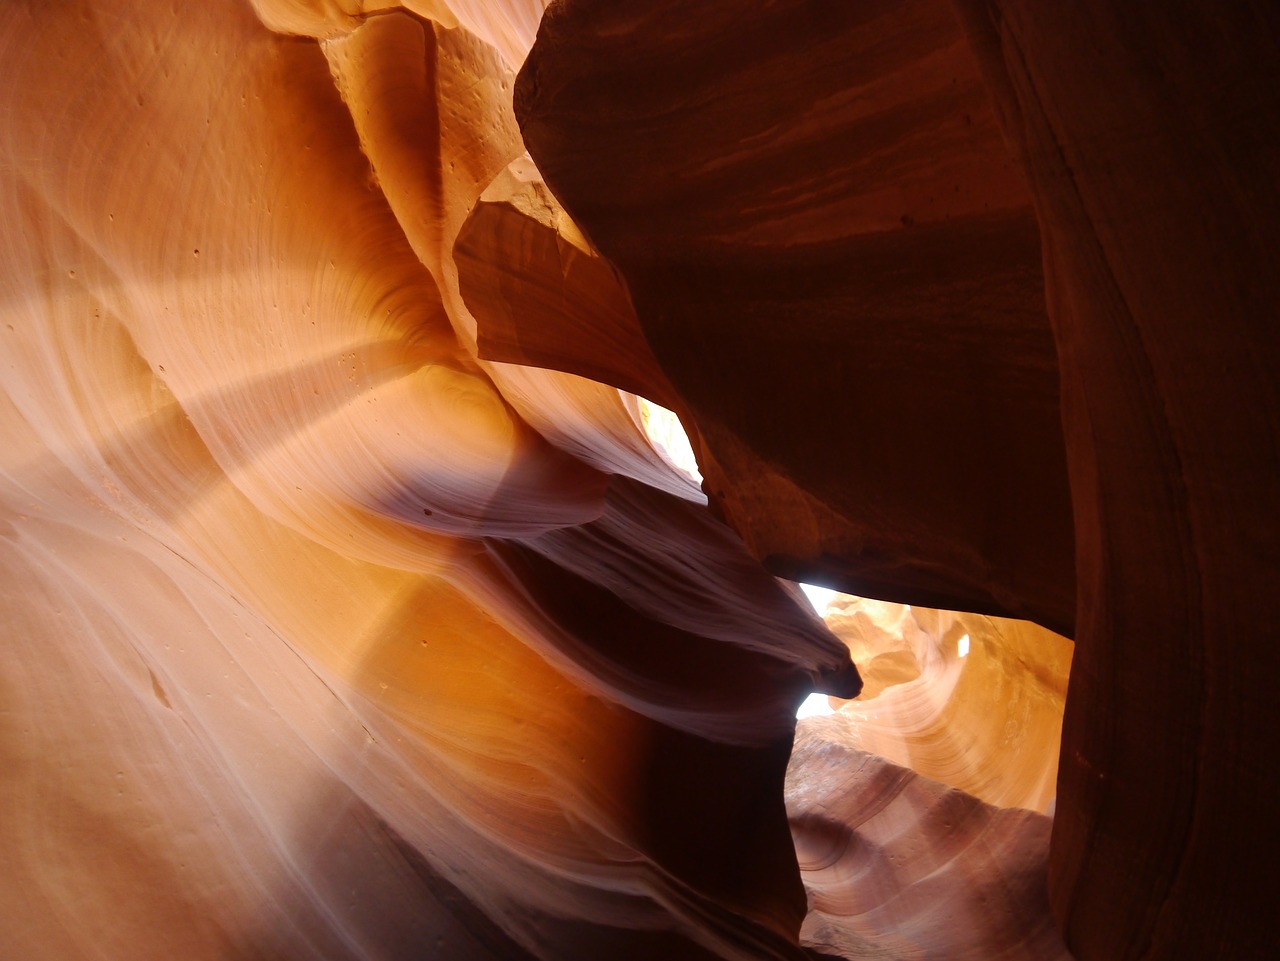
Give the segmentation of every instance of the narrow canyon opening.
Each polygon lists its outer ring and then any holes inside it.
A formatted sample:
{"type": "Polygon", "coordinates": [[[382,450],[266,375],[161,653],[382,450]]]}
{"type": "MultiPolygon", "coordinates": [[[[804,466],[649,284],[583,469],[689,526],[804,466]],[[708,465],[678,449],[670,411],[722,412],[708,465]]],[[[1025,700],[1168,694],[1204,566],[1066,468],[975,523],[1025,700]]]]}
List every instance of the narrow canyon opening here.
{"type": "MultiPolygon", "coordinates": [[[[992,920],[1044,912],[1045,891],[1032,866],[1045,863],[1054,802],[1063,709],[1073,646],[1069,640],[1027,621],[928,609],[849,595],[817,585],[797,584],[816,615],[849,650],[865,685],[856,700],[843,700],[818,691],[807,695],[797,710],[797,732],[787,783],[788,813],[810,907],[802,930],[806,943],[832,951],[886,950],[908,952],[930,937],[927,918],[938,912],[963,917],[975,897],[989,904],[981,921],[970,921],[966,949],[979,954],[1014,936],[1014,929],[992,920]],[[956,886],[939,882],[929,896],[928,907],[905,908],[895,876],[904,873],[956,878],[956,886]],[[839,764],[814,765],[818,754],[840,756],[839,764]],[[963,877],[984,878],[970,889],[957,880],[963,877]],[[825,784],[813,768],[818,767],[832,780],[825,784]]],[[[639,421],[651,443],[673,467],[701,485],[693,448],[676,414],[638,397],[639,421]]],[[[1052,957],[1054,939],[1043,925],[1030,939],[1036,951],[1052,957]]]]}

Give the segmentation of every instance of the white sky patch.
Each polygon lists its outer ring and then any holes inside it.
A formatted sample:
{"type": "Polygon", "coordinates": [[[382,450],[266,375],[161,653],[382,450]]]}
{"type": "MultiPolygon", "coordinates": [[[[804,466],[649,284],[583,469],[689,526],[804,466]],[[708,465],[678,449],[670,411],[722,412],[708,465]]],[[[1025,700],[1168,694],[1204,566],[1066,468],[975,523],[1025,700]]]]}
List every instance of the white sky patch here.
{"type": "Polygon", "coordinates": [[[703,479],[687,435],[675,413],[642,397],[637,397],[643,428],[651,443],[677,468],[693,479],[699,485],[703,479]]]}
{"type": "Polygon", "coordinates": [[[960,658],[964,658],[968,655],[970,648],[970,636],[966,633],[959,639],[957,651],[960,658]]]}
{"type": "MultiPolygon", "coordinates": [[[[837,592],[831,589],[804,583],[798,584],[819,617],[825,616],[828,607],[837,592]]],[[[797,711],[797,719],[813,716],[827,715],[834,713],[827,695],[820,693],[812,693],[801,704],[797,711]]]]}
{"type": "Polygon", "coordinates": [[[800,705],[796,714],[797,719],[802,719],[807,717],[834,714],[834,712],[830,705],[828,696],[821,693],[812,693],[800,705]]]}
{"type": "MultiPolygon", "coordinates": [[[[637,395],[642,426],[650,442],[672,464],[700,485],[703,479],[688,437],[676,413],[637,395]]],[[[822,618],[837,592],[832,589],[801,583],[800,587],[818,615],[822,618]]],[[[814,693],[806,698],[797,711],[796,719],[834,713],[826,694],[814,693]]]]}
{"type": "Polygon", "coordinates": [[[828,606],[837,592],[831,589],[799,582],[799,586],[804,593],[819,616],[824,616],[828,606]]]}

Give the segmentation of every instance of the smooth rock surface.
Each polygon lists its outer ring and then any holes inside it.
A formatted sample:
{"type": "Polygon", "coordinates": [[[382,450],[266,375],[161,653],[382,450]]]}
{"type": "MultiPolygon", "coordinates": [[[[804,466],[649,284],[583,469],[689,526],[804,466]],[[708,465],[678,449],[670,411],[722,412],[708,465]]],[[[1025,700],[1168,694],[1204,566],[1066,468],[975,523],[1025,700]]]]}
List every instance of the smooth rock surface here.
{"type": "Polygon", "coordinates": [[[990,805],[1046,812],[1054,802],[1064,701],[1073,649],[1071,642],[1031,623],[964,613],[939,611],[838,595],[827,610],[826,623],[847,645],[866,683],[858,700],[837,702],[845,746],[880,756],[921,775],[963,791],[990,805]]]}
{"type": "Polygon", "coordinates": [[[787,805],[811,908],[801,933],[804,943],[824,953],[846,958],[928,961],[965,957],[1036,961],[1070,961],[1050,912],[1045,877],[1046,844],[1051,819],[1025,810],[1001,810],[877,757],[848,747],[839,715],[801,720],[787,779],[787,805]]]}
{"type": "Polygon", "coordinates": [[[510,74],[499,55],[472,34],[395,11],[354,21],[320,41],[271,33],[246,6],[226,1],[193,8],[107,3],[7,6],[0,22],[4,97],[0,199],[3,328],[4,720],[2,955],[25,958],[438,958],[793,957],[805,906],[781,795],[796,702],[823,677],[849,695],[858,685],[846,651],[699,506],[700,497],[652,451],[618,391],[561,373],[480,363],[451,252],[470,207],[522,151],[510,113],[510,74]],[[623,582],[665,592],[636,611],[612,593],[623,582]],[[629,646],[615,644],[586,610],[626,619],[629,646]]]}
{"type": "Polygon", "coordinates": [[[1263,604],[1277,581],[1277,232],[1276,13],[1264,3],[1042,6],[1011,0],[729,4],[558,2],[490,0],[229,0],[184,6],[146,0],[16,0],[0,9],[0,672],[0,958],[474,961],[925,959],[1270,958],[1277,714],[1268,687],[1279,666],[1263,604]],[[705,489],[652,447],[638,398],[670,406],[686,423],[705,489]],[[821,623],[781,572],[897,601],[841,598],[821,623]],[[832,694],[833,717],[793,721],[812,690],[832,694]]]}
{"type": "Polygon", "coordinates": [[[1035,191],[1044,241],[1047,299],[1059,350],[1080,579],[1076,654],[1067,702],[1051,879],[1052,901],[1078,958],[1271,957],[1280,947],[1265,892],[1280,851],[1273,820],[1280,727],[1273,687],[1280,656],[1261,604],[1280,578],[1280,453],[1277,397],[1280,218],[1279,83],[1280,12],[1271,3],[1183,4],[1147,8],[1094,3],[1050,10],[1036,3],[958,2],[1009,137],[1035,191]]]}

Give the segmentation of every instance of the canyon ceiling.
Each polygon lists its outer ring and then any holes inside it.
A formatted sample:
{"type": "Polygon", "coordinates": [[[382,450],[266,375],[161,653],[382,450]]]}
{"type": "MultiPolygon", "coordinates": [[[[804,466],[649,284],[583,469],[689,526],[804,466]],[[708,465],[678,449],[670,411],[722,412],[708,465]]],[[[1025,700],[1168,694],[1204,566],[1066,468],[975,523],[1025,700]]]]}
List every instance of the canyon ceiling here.
{"type": "Polygon", "coordinates": [[[23,959],[587,961],[1264,959],[1280,956],[1275,927],[1280,645],[1266,608],[1280,584],[1280,7],[1273,2],[1051,3],[1032,0],[705,0],[207,0],[10,0],[0,8],[0,577],[5,647],[0,666],[0,958],[23,959]],[[641,396],[679,414],[697,455],[701,486],[653,447],[641,396]],[[842,590],[820,619],[791,581],[842,590]],[[795,721],[811,691],[829,694],[835,713],[795,721]]]}

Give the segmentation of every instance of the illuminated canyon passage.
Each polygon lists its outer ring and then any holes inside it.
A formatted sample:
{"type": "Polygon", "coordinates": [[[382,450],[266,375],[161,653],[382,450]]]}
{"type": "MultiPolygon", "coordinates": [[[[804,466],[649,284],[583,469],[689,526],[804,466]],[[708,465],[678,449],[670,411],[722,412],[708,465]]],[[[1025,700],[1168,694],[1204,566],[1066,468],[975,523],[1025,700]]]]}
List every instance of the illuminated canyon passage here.
{"type": "Polygon", "coordinates": [[[1266,607],[1280,583],[1280,7],[1272,2],[957,0],[555,0],[8,0],[0,6],[0,611],[0,958],[16,961],[715,961],[1161,961],[1280,958],[1274,923],[1280,646],[1266,607]],[[797,583],[825,587],[816,615],[797,583]]]}

